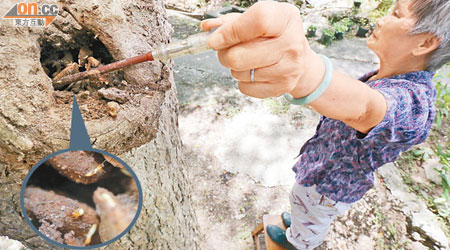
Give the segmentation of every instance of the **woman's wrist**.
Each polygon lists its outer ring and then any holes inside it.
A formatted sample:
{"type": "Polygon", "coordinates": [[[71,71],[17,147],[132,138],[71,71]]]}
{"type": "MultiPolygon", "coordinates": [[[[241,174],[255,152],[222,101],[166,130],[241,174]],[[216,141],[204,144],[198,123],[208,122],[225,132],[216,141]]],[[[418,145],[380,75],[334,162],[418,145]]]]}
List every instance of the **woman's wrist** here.
{"type": "Polygon", "coordinates": [[[298,81],[296,87],[288,93],[293,97],[297,99],[297,98],[301,98],[307,96],[313,92],[317,88],[321,82],[325,74],[325,66],[323,61],[320,56],[313,51],[311,49],[307,56],[305,61],[306,65],[305,65],[303,74],[298,81]]]}
{"type": "Polygon", "coordinates": [[[295,98],[291,95],[287,93],[284,96],[289,103],[296,105],[306,105],[314,101],[322,96],[329,86],[331,82],[333,75],[333,66],[331,60],[327,57],[323,55],[320,55],[321,58],[325,66],[325,73],[323,78],[322,79],[320,84],[315,88],[313,92],[301,98],[295,98]]]}

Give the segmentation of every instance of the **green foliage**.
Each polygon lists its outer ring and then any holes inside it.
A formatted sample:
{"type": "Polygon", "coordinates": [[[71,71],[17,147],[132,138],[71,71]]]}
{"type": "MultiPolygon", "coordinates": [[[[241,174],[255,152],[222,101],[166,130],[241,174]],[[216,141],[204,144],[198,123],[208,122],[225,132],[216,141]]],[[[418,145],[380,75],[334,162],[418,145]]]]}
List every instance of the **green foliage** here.
{"type": "Polygon", "coordinates": [[[393,224],[389,223],[388,223],[386,227],[387,227],[388,237],[389,239],[394,240],[395,240],[395,237],[397,233],[397,230],[393,224]]]}
{"type": "Polygon", "coordinates": [[[314,25],[310,25],[307,30],[310,31],[316,31],[317,29],[318,28],[314,25]]]}
{"type": "Polygon", "coordinates": [[[306,37],[311,38],[316,36],[316,33],[317,27],[313,25],[310,25],[307,30],[306,37]]]}
{"type": "MultiPolygon", "coordinates": [[[[407,151],[401,153],[397,161],[397,163],[398,163],[406,167],[412,168],[416,162],[421,162],[425,159],[429,159],[430,150],[426,149],[423,149],[415,147],[407,151]]],[[[405,171],[408,172],[410,171],[405,171]]]]}
{"type": "Polygon", "coordinates": [[[445,85],[440,81],[439,80],[436,84],[437,95],[436,98],[436,106],[437,112],[435,120],[436,124],[436,130],[440,130],[443,120],[445,120],[449,118],[450,101],[450,89],[445,83],[445,85]]]}
{"type": "Polygon", "coordinates": [[[346,26],[350,28],[355,24],[355,20],[357,22],[359,22],[360,17],[358,17],[350,15],[350,13],[344,13],[346,14],[336,15],[329,17],[329,21],[331,24],[335,24],[339,23],[346,26]]]}
{"type": "Polygon", "coordinates": [[[272,114],[276,115],[280,115],[285,114],[289,111],[290,107],[290,104],[283,99],[271,98],[267,98],[269,99],[265,99],[264,102],[269,108],[272,114]]]}
{"type": "MultiPolygon", "coordinates": [[[[437,95],[436,96],[436,106],[435,129],[434,134],[438,135],[438,139],[434,141],[434,151],[439,160],[442,165],[442,169],[435,169],[440,175],[442,182],[441,186],[443,191],[443,196],[432,199],[432,203],[440,217],[445,220],[450,217],[450,205],[449,201],[450,191],[450,182],[448,177],[450,176],[450,146],[446,137],[443,138],[439,136],[448,134],[448,128],[450,104],[450,87],[442,83],[442,78],[450,78],[450,72],[447,76],[438,73],[435,77],[437,95]]],[[[450,63],[445,66],[450,69],[450,63]]]]}
{"type": "Polygon", "coordinates": [[[376,1],[379,2],[379,3],[376,9],[377,10],[383,12],[385,14],[387,14],[391,9],[394,5],[395,1],[393,0],[380,0],[376,1]]]}
{"type": "Polygon", "coordinates": [[[334,39],[335,30],[332,28],[327,28],[323,30],[322,31],[323,35],[330,37],[332,39],[334,39]]]}
{"type": "Polygon", "coordinates": [[[335,38],[335,30],[332,28],[327,28],[323,30],[322,31],[322,36],[318,42],[326,46],[329,46],[335,38]]]}
{"type": "Polygon", "coordinates": [[[376,225],[382,226],[385,222],[385,215],[384,215],[382,210],[377,206],[375,206],[374,209],[375,216],[374,221],[376,225]]]}
{"type": "MultiPolygon", "coordinates": [[[[446,136],[448,133],[449,112],[450,108],[450,88],[446,85],[442,83],[444,78],[450,78],[450,74],[447,75],[437,74],[434,79],[436,86],[437,95],[436,96],[436,113],[434,128],[431,134],[429,142],[431,145],[432,149],[420,147],[415,147],[408,151],[401,154],[397,162],[403,170],[402,175],[403,182],[409,186],[410,190],[420,196],[420,191],[424,189],[423,185],[413,181],[411,174],[412,168],[420,164],[429,159],[432,155],[436,155],[439,159],[442,169],[435,169],[440,175],[442,182],[441,186],[443,192],[441,197],[434,195],[428,199],[425,199],[429,208],[439,215],[442,219],[447,220],[450,216],[450,182],[449,178],[450,174],[450,147],[446,136]]],[[[450,67],[449,63],[446,67],[450,67]]]]}
{"type": "Polygon", "coordinates": [[[377,0],[378,4],[376,8],[370,13],[369,18],[371,22],[375,23],[378,19],[387,15],[392,9],[395,5],[395,1],[393,0],[377,0]]]}
{"type": "Polygon", "coordinates": [[[351,18],[346,17],[335,23],[334,22],[333,28],[335,31],[335,39],[338,40],[343,39],[344,34],[345,34],[350,31],[353,26],[353,22],[349,19],[351,18]]]}
{"type": "Polygon", "coordinates": [[[436,149],[436,153],[439,158],[442,165],[442,169],[438,170],[437,170],[440,174],[442,181],[443,194],[446,201],[450,200],[449,199],[450,183],[447,176],[449,176],[450,172],[450,147],[448,147],[444,148],[439,142],[436,149]]]}
{"type": "Polygon", "coordinates": [[[425,200],[429,209],[440,216],[445,222],[450,216],[450,203],[448,202],[449,190],[448,175],[449,177],[450,148],[447,148],[445,153],[444,148],[438,145],[436,148],[432,149],[427,147],[413,147],[412,149],[402,153],[396,162],[399,168],[403,183],[407,185],[409,192],[416,194],[419,197],[425,200]],[[435,169],[439,172],[442,179],[442,185],[443,193],[442,197],[431,196],[432,192],[436,187],[436,185],[432,183],[423,183],[414,181],[412,174],[413,174],[413,169],[428,159],[433,155],[437,155],[444,167],[441,170],[435,169]],[[424,193],[428,195],[423,196],[424,193]]]}
{"type": "MultiPolygon", "coordinates": [[[[444,122],[449,122],[450,98],[450,88],[446,84],[444,85],[439,79],[446,77],[438,74],[435,76],[436,84],[436,89],[437,93],[436,98],[436,107],[437,113],[435,119],[436,131],[440,131],[444,122]]],[[[449,201],[450,185],[448,178],[450,171],[450,147],[447,145],[442,146],[440,142],[438,142],[435,148],[435,152],[439,159],[443,169],[437,170],[441,176],[442,180],[443,198],[445,198],[445,201],[449,201]]],[[[445,66],[450,68],[450,63],[445,66]]],[[[448,73],[447,77],[450,77],[450,73],[448,73]]]]}
{"type": "Polygon", "coordinates": [[[296,2],[295,0],[295,5],[299,8],[301,8],[303,6],[304,2],[301,0],[297,0],[296,2]]]}
{"type": "Polygon", "coordinates": [[[431,158],[431,157],[434,153],[432,149],[428,147],[420,147],[416,149],[412,149],[411,152],[415,159],[421,162],[423,162],[431,158]]]}
{"type": "Polygon", "coordinates": [[[249,7],[258,1],[256,0],[239,0],[236,2],[236,6],[237,5],[241,7],[245,7],[243,8],[249,7]]]}
{"type": "Polygon", "coordinates": [[[345,33],[349,30],[349,27],[343,22],[342,21],[335,23],[333,26],[333,27],[336,32],[340,32],[345,33]]]}
{"type": "Polygon", "coordinates": [[[346,26],[348,30],[352,30],[350,29],[352,28],[354,24],[352,20],[350,18],[346,17],[342,19],[338,22],[340,23],[341,23],[341,24],[346,26]]]}
{"type": "Polygon", "coordinates": [[[443,192],[443,196],[433,200],[433,204],[437,211],[440,216],[444,219],[450,218],[450,206],[449,199],[450,183],[448,177],[450,173],[450,147],[444,148],[438,143],[436,153],[438,156],[442,165],[442,169],[434,169],[438,171],[442,180],[442,184],[441,184],[443,192]]]}
{"type": "Polygon", "coordinates": [[[237,107],[232,107],[228,109],[227,108],[225,115],[228,118],[234,117],[235,116],[241,112],[241,109],[237,107]]]}

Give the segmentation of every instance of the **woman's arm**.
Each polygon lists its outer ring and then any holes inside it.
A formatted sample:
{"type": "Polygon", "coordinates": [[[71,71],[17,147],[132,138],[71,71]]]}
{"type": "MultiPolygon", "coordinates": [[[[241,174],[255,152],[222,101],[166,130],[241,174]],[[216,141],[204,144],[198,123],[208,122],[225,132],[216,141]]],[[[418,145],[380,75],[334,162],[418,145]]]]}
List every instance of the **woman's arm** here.
{"type": "MultiPolygon", "coordinates": [[[[247,95],[260,98],[279,96],[285,93],[289,93],[295,98],[307,96],[320,84],[325,73],[325,66],[321,59],[310,47],[303,31],[303,25],[300,14],[297,8],[290,4],[267,1],[263,1],[254,5],[241,15],[236,14],[223,16],[217,19],[205,20],[201,25],[202,29],[207,30],[221,26],[211,36],[208,42],[209,46],[217,51],[220,62],[226,67],[230,68],[232,74],[237,80],[241,92],[247,95]],[[254,82],[251,82],[250,69],[255,69],[254,82]]],[[[383,119],[386,111],[386,102],[382,94],[372,89],[364,83],[349,77],[335,70],[329,86],[322,96],[309,104],[313,108],[324,116],[342,121],[361,132],[366,133],[383,119]]]]}
{"type": "MultiPolygon", "coordinates": [[[[383,95],[379,91],[372,89],[366,84],[358,80],[352,78],[336,70],[335,70],[332,77],[330,85],[324,93],[317,99],[309,104],[314,109],[321,114],[332,119],[340,120],[362,133],[366,134],[374,127],[383,120],[387,109],[386,101],[383,95]]],[[[308,56],[310,64],[305,69],[305,74],[300,81],[297,87],[289,93],[295,98],[301,98],[311,93],[320,83],[322,79],[317,79],[317,75],[323,76],[325,69],[321,58],[313,52],[308,56]]]]}

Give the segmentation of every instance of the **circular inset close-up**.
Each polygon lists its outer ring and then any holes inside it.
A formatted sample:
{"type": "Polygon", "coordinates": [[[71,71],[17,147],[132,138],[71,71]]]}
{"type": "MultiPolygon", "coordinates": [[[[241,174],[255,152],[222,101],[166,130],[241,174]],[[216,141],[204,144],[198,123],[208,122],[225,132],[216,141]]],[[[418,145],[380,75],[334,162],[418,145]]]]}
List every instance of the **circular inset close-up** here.
{"type": "Polygon", "coordinates": [[[22,189],[21,198],[22,209],[27,221],[40,236],[54,244],[70,248],[92,248],[106,245],[119,238],[133,226],[138,217],[142,203],[142,192],[138,179],[131,169],[117,157],[98,150],[80,151],[70,151],[66,150],[58,152],[47,157],[34,166],[25,179],[22,189]]]}

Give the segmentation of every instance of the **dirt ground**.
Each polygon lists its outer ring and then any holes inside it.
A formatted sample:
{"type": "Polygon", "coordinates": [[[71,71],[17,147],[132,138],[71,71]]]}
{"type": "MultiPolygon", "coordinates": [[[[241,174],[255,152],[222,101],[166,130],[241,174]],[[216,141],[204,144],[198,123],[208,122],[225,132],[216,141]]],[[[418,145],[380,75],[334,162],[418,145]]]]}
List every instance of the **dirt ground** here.
{"type": "MultiPolygon", "coordinates": [[[[288,198],[290,187],[285,186],[265,187],[243,174],[239,173],[234,174],[224,170],[213,156],[203,154],[195,149],[188,149],[187,162],[191,171],[190,179],[194,185],[194,191],[192,195],[195,205],[198,219],[203,236],[202,245],[203,249],[253,249],[253,241],[251,237],[251,231],[261,222],[263,214],[279,214],[283,211],[290,211],[288,198]]],[[[325,242],[319,249],[402,249],[413,241],[407,237],[406,219],[399,207],[399,202],[392,197],[388,190],[377,177],[375,188],[369,191],[364,198],[356,203],[346,214],[335,221],[325,242]]]]}

